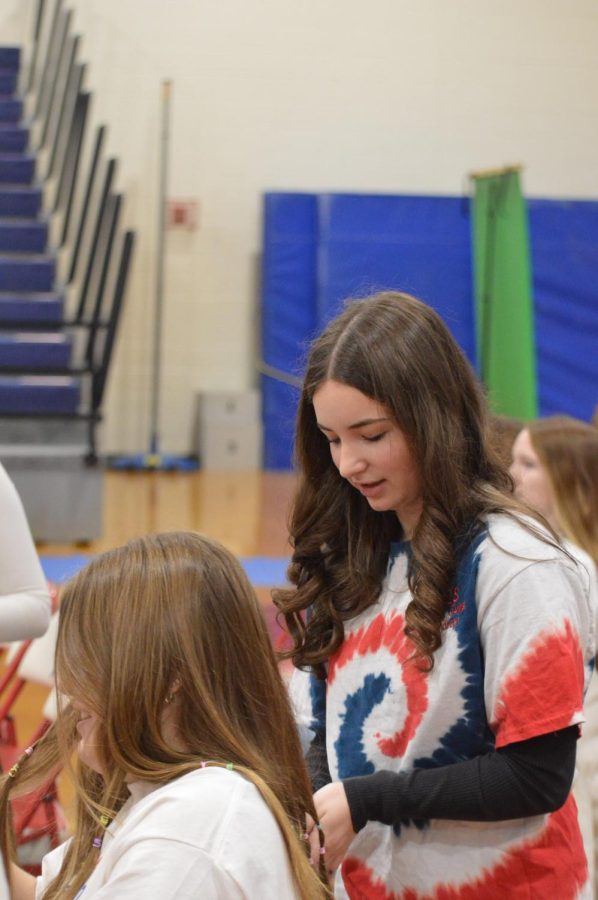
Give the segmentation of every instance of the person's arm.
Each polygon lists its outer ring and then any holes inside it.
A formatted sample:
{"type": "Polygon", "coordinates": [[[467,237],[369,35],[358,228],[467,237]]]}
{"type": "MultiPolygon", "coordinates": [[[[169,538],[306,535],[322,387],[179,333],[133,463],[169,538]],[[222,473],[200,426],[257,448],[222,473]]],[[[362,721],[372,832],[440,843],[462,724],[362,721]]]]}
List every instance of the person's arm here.
{"type": "Polygon", "coordinates": [[[36,878],[18,867],[15,863],[10,863],[10,878],[11,900],[35,900],[36,886],[36,878]]]}
{"type": "Polygon", "coordinates": [[[512,744],[473,759],[438,768],[418,769],[405,773],[382,771],[369,775],[345,779],[343,783],[355,832],[361,830],[369,820],[373,820],[392,825],[406,819],[446,819],[472,821],[496,821],[539,815],[554,811],[563,805],[570,791],[574,773],[578,726],[573,726],[559,731],[512,744]]]}
{"type": "Polygon", "coordinates": [[[15,488],[2,466],[0,464],[0,641],[5,642],[24,640],[41,636],[48,628],[51,612],[51,603],[47,584],[36,551],[22,504],[15,488]]]}

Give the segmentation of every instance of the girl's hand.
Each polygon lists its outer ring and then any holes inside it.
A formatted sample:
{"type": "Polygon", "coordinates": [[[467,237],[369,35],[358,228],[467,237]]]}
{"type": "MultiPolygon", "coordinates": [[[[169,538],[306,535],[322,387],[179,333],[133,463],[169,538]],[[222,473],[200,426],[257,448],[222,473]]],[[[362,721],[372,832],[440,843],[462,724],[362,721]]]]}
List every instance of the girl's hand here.
{"type": "MultiPolygon", "coordinates": [[[[344,787],[342,782],[333,782],[318,790],[314,796],[314,802],[319,821],[324,833],[326,866],[331,873],[339,866],[356,834],[353,829],[349,807],[344,787]]],[[[314,845],[312,840],[312,861],[314,845]]]]}

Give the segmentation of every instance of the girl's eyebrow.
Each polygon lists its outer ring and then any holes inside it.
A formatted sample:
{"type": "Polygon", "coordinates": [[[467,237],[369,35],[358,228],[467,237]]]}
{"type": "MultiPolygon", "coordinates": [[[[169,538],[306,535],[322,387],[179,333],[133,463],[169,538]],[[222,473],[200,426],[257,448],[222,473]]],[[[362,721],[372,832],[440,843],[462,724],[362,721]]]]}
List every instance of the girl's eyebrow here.
{"type": "MultiPolygon", "coordinates": [[[[348,430],[356,429],[381,422],[385,422],[390,421],[390,417],[383,417],[379,418],[372,418],[361,420],[348,426],[348,430]]],[[[320,430],[330,432],[335,430],[320,423],[317,423],[320,430]]]]}

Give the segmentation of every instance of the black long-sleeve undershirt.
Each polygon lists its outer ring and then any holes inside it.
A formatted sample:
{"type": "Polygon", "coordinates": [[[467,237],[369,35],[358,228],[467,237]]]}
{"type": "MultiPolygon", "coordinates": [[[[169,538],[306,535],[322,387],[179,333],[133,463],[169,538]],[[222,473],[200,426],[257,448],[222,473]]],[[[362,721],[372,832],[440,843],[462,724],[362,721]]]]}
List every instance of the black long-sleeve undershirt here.
{"type": "MultiPolygon", "coordinates": [[[[354,830],[359,831],[371,820],[390,825],[405,819],[446,819],[470,821],[497,821],[544,814],[558,809],[566,800],[573,780],[578,726],[572,726],[561,730],[512,744],[466,761],[429,769],[415,769],[407,773],[384,771],[343,780],[354,830]]],[[[315,792],[331,780],[326,757],[324,736],[318,733],[314,738],[306,756],[315,792]]]]}

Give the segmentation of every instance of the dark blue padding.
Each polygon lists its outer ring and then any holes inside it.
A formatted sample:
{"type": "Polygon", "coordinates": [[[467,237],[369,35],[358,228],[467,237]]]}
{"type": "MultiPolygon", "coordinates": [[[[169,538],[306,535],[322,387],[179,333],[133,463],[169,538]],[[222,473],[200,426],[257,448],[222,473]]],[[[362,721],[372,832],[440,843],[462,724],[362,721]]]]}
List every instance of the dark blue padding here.
{"type": "Polygon", "coordinates": [[[0,414],[31,414],[35,415],[54,414],[74,415],[78,409],[80,398],[80,379],[67,376],[0,376],[0,414]]]}
{"type": "Polygon", "coordinates": [[[8,124],[0,124],[0,152],[23,152],[27,147],[29,136],[29,132],[27,128],[20,125],[8,124]]]}
{"type": "Polygon", "coordinates": [[[1,95],[0,98],[0,121],[14,123],[20,121],[23,111],[23,105],[20,99],[5,95],[1,95]]]}
{"type": "MultiPolygon", "coordinates": [[[[403,289],[427,301],[441,314],[471,361],[475,359],[470,223],[468,202],[459,197],[269,194],[266,199],[266,222],[264,240],[264,360],[275,359],[279,370],[298,372],[308,338],[338,312],[342,299],[366,295],[382,288],[403,289]]],[[[566,413],[588,420],[598,402],[598,201],[570,201],[534,199],[528,201],[532,256],[540,414],[566,413]]],[[[263,377],[265,467],[290,468],[292,442],[290,420],[295,411],[297,392],[263,377]]]]}
{"type": "Polygon", "coordinates": [[[64,294],[53,292],[46,293],[0,293],[0,324],[18,323],[22,325],[29,322],[53,324],[60,324],[63,316],[64,300],[64,294]]]}
{"type": "Polygon", "coordinates": [[[46,249],[48,232],[47,222],[17,218],[0,219],[0,253],[20,253],[24,252],[35,253],[42,253],[46,249]]]}
{"type": "Polygon", "coordinates": [[[55,270],[55,261],[53,257],[41,255],[27,256],[2,255],[0,259],[0,291],[7,292],[11,291],[42,292],[50,291],[53,285],[55,270]]]}
{"type": "Polygon", "coordinates": [[[20,56],[21,52],[19,47],[15,46],[0,46],[0,69],[5,69],[18,70],[20,65],[20,56]]]}
{"type": "Polygon", "coordinates": [[[0,153],[0,183],[25,184],[30,184],[33,179],[35,171],[35,158],[30,155],[25,155],[17,153],[0,153]]]}
{"type": "MultiPolygon", "coordinates": [[[[301,376],[306,346],[317,331],[316,288],[317,247],[318,243],[317,198],[313,195],[295,193],[265,194],[264,203],[263,265],[261,322],[262,356],[265,364],[293,377],[301,376]]],[[[289,468],[291,463],[294,422],[299,391],[263,374],[262,385],[264,435],[264,466],[268,469],[289,468]]]]}
{"type": "Polygon", "coordinates": [[[41,189],[37,187],[0,185],[0,217],[18,217],[33,218],[37,216],[41,207],[41,189]]]}
{"type": "Polygon", "coordinates": [[[7,370],[13,370],[17,369],[26,370],[50,371],[68,369],[71,360],[72,346],[72,339],[70,335],[59,333],[31,333],[17,332],[15,333],[0,333],[0,369],[7,370]]]}
{"type": "Polygon", "coordinates": [[[585,420],[590,419],[598,402],[598,202],[531,199],[528,203],[532,251],[540,415],[566,413],[585,420]]]}
{"type": "Polygon", "coordinates": [[[366,296],[376,291],[389,289],[404,291],[425,300],[440,314],[471,361],[475,361],[475,342],[472,297],[472,281],[469,210],[464,198],[410,195],[359,195],[326,194],[319,198],[319,318],[321,327],[338,313],[345,298],[366,296]]]}

